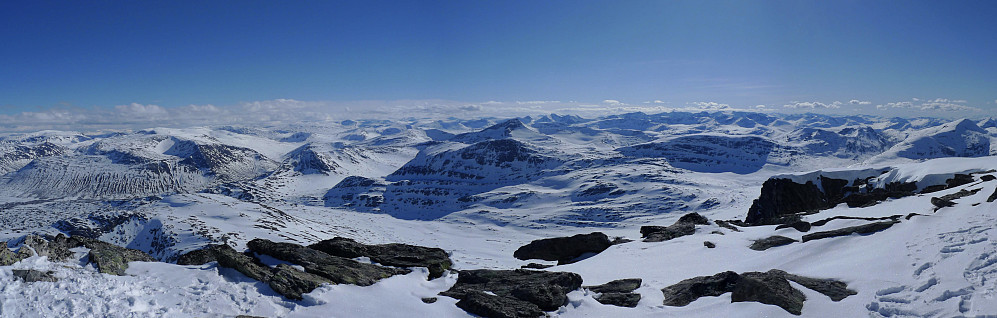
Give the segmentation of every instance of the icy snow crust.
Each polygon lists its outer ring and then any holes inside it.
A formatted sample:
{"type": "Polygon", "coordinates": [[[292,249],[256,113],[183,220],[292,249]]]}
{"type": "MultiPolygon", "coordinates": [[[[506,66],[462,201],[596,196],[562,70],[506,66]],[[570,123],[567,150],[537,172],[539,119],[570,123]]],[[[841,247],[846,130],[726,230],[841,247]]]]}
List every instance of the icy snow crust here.
{"type": "MultiPolygon", "coordinates": [[[[712,220],[743,219],[762,182],[771,177],[819,182],[820,176],[849,180],[870,178],[871,183],[916,182],[920,188],[941,183],[957,173],[974,173],[997,168],[990,143],[997,135],[971,121],[737,113],[635,113],[591,119],[553,115],[513,119],[362,121],[286,127],[217,127],[92,134],[49,131],[0,137],[0,235],[13,249],[24,234],[89,233],[114,244],[144,250],[165,263],[132,262],[125,277],[100,274],[83,262],[55,263],[36,256],[0,269],[0,317],[190,317],[250,315],[273,317],[466,317],[454,299],[435,295],[455,284],[456,273],[429,281],[423,268],[364,287],[347,285],[323,286],[296,302],[281,297],[264,284],[212,263],[198,267],[169,264],[181,253],[222,242],[241,250],[254,237],[305,244],[342,235],[369,244],[396,242],[444,248],[452,254],[455,269],[512,269],[528,263],[512,258],[513,250],[535,239],[600,231],[638,241],[618,245],[580,262],[547,269],[580,273],[586,286],[624,278],[642,278],[641,301],[635,309],[599,304],[587,290],[569,293],[569,303],[550,315],[564,317],[791,317],[779,307],[750,302],[730,303],[730,294],[701,298],[684,307],[662,306],[662,288],[685,279],[730,270],[738,272],[778,269],[801,275],[842,280],[859,293],[837,302],[804,287],[803,317],[947,317],[997,314],[997,243],[993,227],[997,203],[986,202],[997,182],[976,182],[934,193],[889,200],[866,209],[840,206],[803,217],[811,222],[839,215],[862,217],[921,214],[876,234],[825,239],[756,251],[746,248],[754,240],[777,234],[799,240],[804,233],[772,226],[749,227],[738,233],[715,225],[700,226],[695,234],[663,242],[639,242],[640,225],[668,225],[687,212],[697,212],[712,220]],[[23,283],[12,276],[11,269],[53,270],[60,282],[23,283]],[[955,200],[956,206],[935,211],[929,199],[963,190],[982,189],[976,194],[955,200]],[[338,184],[353,175],[374,181],[369,183],[338,184]],[[969,149],[949,153],[938,145],[969,149]],[[433,304],[423,303],[423,297],[439,297],[433,304]],[[716,248],[704,248],[703,241],[715,242],[716,248]]],[[[861,220],[836,220],[810,232],[865,224],[861,220]]]]}

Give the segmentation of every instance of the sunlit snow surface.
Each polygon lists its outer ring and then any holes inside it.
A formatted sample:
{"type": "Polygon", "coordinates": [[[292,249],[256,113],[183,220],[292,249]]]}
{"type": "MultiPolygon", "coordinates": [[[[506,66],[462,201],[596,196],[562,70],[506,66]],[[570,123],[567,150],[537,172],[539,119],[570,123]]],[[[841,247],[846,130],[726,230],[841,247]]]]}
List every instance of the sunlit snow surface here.
{"type": "MultiPolygon", "coordinates": [[[[756,251],[747,248],[752,240],[778,234],[799,240],[803,233],[773,226],[751,227],[737,233],[714,225],[700,226],[694,235],[656,243],[639,242],[640,225],[668,225],[687,212],[698,212],[711,219],[742,219],[764,180],[776,174],[802,182],[816,179],[815,171],[839,178],[878,176],[873,182],[916,181],[934,185],[955,174],[997,169],[992,147],[979,158],[946,158],[923,161],[945,153],[944,145],[990,146],[997,131],[980,129],[970,122],[793,116],[702,114],[658,115],[630,114],[590,120],[557,116],[523,119],[518,123],[495,119],[478,122],[366,122],[309,127],[160,129],[105,135],[51,132],[5,137],[0,142],[0,237],[15,241],[26,233],[59,233],[58,221],[73,220],[75,226],[111,226],[100,239],[145,251],[165,261],[210,243],[228,243],[241,250],[253,237],[307,244],[341,235],[366,243],[398,242],[443,248],[452,254],[456,269],[512,269],[528,263],[512,258],[513,250],[535,239],[596,231],[634,239],[578,263],[547,269],[580,273],[588,286],[623,278],[643,278],[642,300],[636,309],[602,305],[584,290],[568,294],[571,302],[551,315],[567,317],[779,317],[791,315],[778,307],[751,302],[730,304],[730,295],[704,297],[684,307],[663,307],[660,289],[687,278],[731,270],[738,272],[780,269],[799,275],[843,280],[859,293],[838,302],[805,288],[804,317],[943,317],[997,314],[997,203],[986,202],[997,181],[969,184],[940,192],[891,200],[869,208],[838,207],[803,217],[811,222],[837,215],[877,217],[923,213],[876,234],[826,239],[756,251]],[[551,161],[540,164],[514,162],[515,171],[476,166],[473,157],[457,160],[479,142],[512,139],[551,161]],[[364,176],[389,185],[363,193],[383,196],[386,202],[375,208],[361,208],[352,201],[323,199],[331,188],[348,176],[364,176]],[[250,150],[203,167],[183,164],[177,141],[250,150]],[[979,193],[956,200],[957,206],[934,211],[929,198],[978,187],[979,193]],[[460,187],[438,181],[446,168],[489,177],[480,181],[460,180],[460,187]],[[435,189],[441,203],[427,206],[406,205],[424,189],[435,189]],[[443,168],[426,174],[394,174],[400,167],[430,166],[429,161],[443,168]],[[747,137],[756,157],[764,151],[763,161],[746,160],[738,148],[747,137]],[[165,170],[150,169],[149,163],[164,163],[165,170]],[[715,242],[716,249],[704,248],[703,241],[715,242]],[[847,130],[870,126],[876,131],[847,130]]],[[[444,297],[429,305],[420,301],[452,286],[456,273],[427,282],[425,270],[389,278],[371,286],[324,286],[296,302],[280,297],[265,285],[211,263],[203,266],[134,262],[123,277],[104,275],[77,262],[52,263],[37,257],[0,269],[1,314],[6,317],[36,316],[57,317],[190,317],[250,315],[273,317],[465,317],[452,298],[444,297]],[[13,278],[11,268],[53,270],[61,281],[25,284],[13,278]]],[[[836,220],[814,230],[826,230],[862,224],[866,221],[836,220]]]]}

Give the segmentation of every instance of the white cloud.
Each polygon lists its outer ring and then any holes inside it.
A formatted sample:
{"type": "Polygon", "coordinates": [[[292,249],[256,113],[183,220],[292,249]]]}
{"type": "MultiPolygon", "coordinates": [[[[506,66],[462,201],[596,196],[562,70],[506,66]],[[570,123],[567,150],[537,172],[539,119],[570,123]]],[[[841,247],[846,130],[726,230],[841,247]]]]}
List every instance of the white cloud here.
{"type": "Polygon", "coordinates": [[[979,111],[982,109],[966,105],[967,101],[961,99],[953,100],[941,98],[923,100],[916,98],[912,98],[912,101],[905,101],[882,104],[876,106],[879,110],[900,109],[922,111],[926,111],[957,112],[955,111],[972,112],[979,111]]]}
{"type": "Polygon", "coordinates": [[[692,102],[688,103],[700,109],[717,110],[730,109],[729,104],[714,102],[692,102]]]}
{"type": "Polygon", "coordinates": [[[616,105],[625,105],[625,104],[617,100],[608,99],[602,101],[603,104],[616,105]]]}
{"type": "Polygon", "coordinates": [[[656,104],[664,104],[665,102],[661,100],[654,100],[653,103],[656,104]]]}
{"type": "Polygon", "coordinates": [[[755,108],[758,109],[764,109],[768,106],[764,105],[763,105],[759,104],[761,105],[756,105],[755,108]]]}
{"type": "Polygon", "coordinates": [[[810,102],[804,102],[794,101],[790,103],[783,105],[784,108],[799,109],[835,109],[839,108],[842,103],[837,101],[830,104],[826,104],[821,102],[814,101],[810,102]]]}
{"type": "Polygon", "coordinates": [[[141,116],[158,115],[166,115],[167,111],[161,107],[157,105],[145,105],[137,103],[132,103],[128,105],[121,105],[115,106],[115,110],[122,114],[120,115],[137,115],[141,116]]]}
{"type": "Polygon", "coordinates": [[[869,101],[863,101],[855,99],[853,99],[849,101],[849,104],[854,105],[868,105],[872,103],[869,101]]]}

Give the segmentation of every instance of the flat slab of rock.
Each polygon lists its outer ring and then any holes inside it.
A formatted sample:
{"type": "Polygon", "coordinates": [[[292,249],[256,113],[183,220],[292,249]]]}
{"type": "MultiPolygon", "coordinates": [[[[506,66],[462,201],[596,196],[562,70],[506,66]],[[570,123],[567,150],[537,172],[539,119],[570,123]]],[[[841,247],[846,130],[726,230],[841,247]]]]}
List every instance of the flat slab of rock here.
{"type": "Polygon", "coordinates": [[[773,247],[781,246],[790,244],[798,241],[787,237],[776,235],[761,239],[755,240],[749,247],[750,249],[758,251],[763,251],[773,247]]]}
{"type": "Polygon", "coordinates": [[[709,220],[697,213],[690,213],[683,216],[671,226],[641,226],[640,231],[645,242],[658,242],[670,240],[679,237],[694,234],[696,230],[695,225],[709,225],[709,220]]]}
{"type": "Polygon", "coordinates": [[[661,290],[665,296],[664,306],[684,306],[701,297],[708,296],[718,296],[728,292],[732,293],[731,298],[733,302],[740,302],[751,301],[778,306],[791,314],[800,315],[806,298],[802,292],[792,287],[789,281],[796,282],[805,287],[830,297],[834,301],[839,301],[851,295],[856,295],[855,291],[847,289],[847,284],[837,280],[813,278],[790,274],[780,270],[774,269],[767,272],[747,272],[740,274],[730,271],[719,273],[712,276],[704,276],[687,279],[661,290]]]}
{"type": "Polygon", "coordinates": [[[545,311],[553,311],[567,303],[567,293],[581,287],[582,277],[574,273],[525,270],[480,270],[460,271],[455,285],[439,295],[460,299],[456,305],[472,314],[488,317],[534,317],[543,316],[545,311]]]}
{"type": "Polygon", "coordinates": [[[802,241],[806,242],[814,240],[856,234],[868,234],[881,231],[891,227],[895,224],[899,223],[899,221],[890,221],[876,222],[857,226],[849,227],[828,231],[817,232],[805,235],[802,237],[802,241]]]}
{"type": "Polygon", "coordinates": [[[568,237],[560,237],[535,240],[517,249],[514,253],[514,257],[521,260],[538,259],[550,261],[558,261],[558,265],[568,264],[572,263],[578,258],[588,253],[600,253],[613,245],[609,238],[606,234],[599,232],[595,232],[587,234],[580,234],[568,237]]]}
{"type": "Polygon", "coordinates": [[[349,238],[335,237],[335,238],[318,242],[307,247],[332,255],[346,258],[367,257],[373,261],[383,265],[401,267],[425,267],[430,271],[429,279],[439,278],[453,265],[447,252],[442,249],[396,243],[373,245],[363,244],[349,238]]]}
{"type": "Polygon", "coordinates": [[[13,269],[12,272],[14,277],[18,278],[27,283],[38,282],[55,282],[59,280],[51,274],[54,272],[49,271],[41,271],[30,269],[13,269]]]}
{"type": "Polygon", "coordinates": [[[407,274],[411,270],[396,268],[391,268],[359,262],[350,259],[332,255],[296,244],[275,242],[263,239],[253,239],[247,245],[252,252],[271,256],[304,267],[306,272],[324,277],[337,284],[350,284],[362,286],[369,286],[384,278],[401,274],[407,274]]]}

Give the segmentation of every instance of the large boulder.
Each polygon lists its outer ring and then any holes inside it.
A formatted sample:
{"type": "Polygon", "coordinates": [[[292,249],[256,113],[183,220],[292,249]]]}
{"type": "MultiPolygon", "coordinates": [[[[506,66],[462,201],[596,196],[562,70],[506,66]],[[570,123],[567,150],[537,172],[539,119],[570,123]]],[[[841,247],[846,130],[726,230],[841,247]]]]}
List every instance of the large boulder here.
{"type": "Polygon", "coordinates": [[[335,237],[335,238],[318,242],[307,247],[335,256],[348,258],[367,257],[373,261],[383,265],[399,267],[426,267],[430,273],[429,278],[434,279],[442,276],[446,270],[450,269],[452,263],[447,252],[442,249],[396,243],[373,245],[363,244],[349,238],[335,237]]]}
{"type": "Polygon", "coordinates": [[[460,271],[455,285],[440,295],[456,298],[460,300],[457,305],[472,314],[488,317],[535,317],[542,316],[544,311],[553,311],[567,303],[567,293],[580,288],[582,281],[582,277],[574,273],[537,271],[520,269],[516,270],[487,270],[481,269],[460,271]]]}
{"type": "Polygon", "coordinates": [[[664,296],[664,305],[669,306],[684,306],[701,297],[708,296],[719,296],[725,293],[732,291],[740,278],[740,275],[732,271],[727,271],[710,276],[703,276],[687,279],[675,284],[662,289],[664,296]]]}
{"type": "Polygon", "coordinates": [[[708,296],[718,296],[728,292],[732,293],[731,302],[740,302],[751,301],[778,306],[791,314],[800,315],[806,298],[804,294],[792,286],[788,281],[792,281],[829,297],[834,301],[839,301],[851,295],[856,295],[855,291],[847,289],[847,284],[837,280],[813,278],[790,274],[780,270],[774,269],[767,272],[748,272],[740,274],[729,271],[716,274],[712,276],[704,276],[687,279],[662,289],[664,296],[664,306],[684,306],[701,297],[708,296]]]}
{"type": "Polygon", "coordinates": [[[709,220],[697,213],[690,213],[681,217],[673,224],[669,226],[641,226],[640,231],[645,242],[658,242],[670,240],[679,237],[694,234],[696,230],[696,225],[709,225],[709,220]]]}
{"type": "Polygon", "coordinates": [[[642,280],[637,278],[615,280],[602,285],[583,287],[586,289],[600,294],[594,298],[602,304],[613,305],[623,307],[636,307],[641,298],[641,294],[632,292],[641,286],[642,280]]]}
{"type": "MultiPolygon", "coordinates": [[[[118,276],[125,275],[125,271],[128,267],[128,263],[134,261],[153,262],[157,260],[143,251],[122,247],[94,239],[82,237],[72,237],[66,240],[67,244],[80,245],[84,246],[90,249],[88,256],[89,262],[95,266],[99,272],[118,276]]],[[[53,242],[59,242],[64,241],[61,239],[54,239],[53,242]]]]}
{"type": "Polygon", "coordinates": [[[790,313],[796,315],[800,315],[806,298],[802,292],[792,287],[787,279],[782,274],[770,272],[748,272],[741,274],[740,278],[732,291],[731,298],[733,302],[744,302],[751,301],[778,306],[790,313]]]}
{"type": "Polygon", "coordinates": [[[275,242],[264,239],[255,239],[246,244],[253,253],[267,255],[302,266],[306,272],[324,277],[337,284],[352,284],[362,286],[369,286],[384,278],[400,274],[406,274],[411,271],[406,269],[391,268],[370,264],[358,262],[350,259],[332,255],[296,244],[275,242]]]}
{"type": "Polygon", "coordinates": [[[605,250],[612,245],[607,235],[600,232],[595,232],[588,234],[580,234],[568,237],[560,237],[535,240],[517,249],[513,254],[515,258],[523,260],[534,259],[538,259],[550,261],[558,261],[558,264],[570,264],[580,257],[588,253],[599,253],[605,250]]]}

